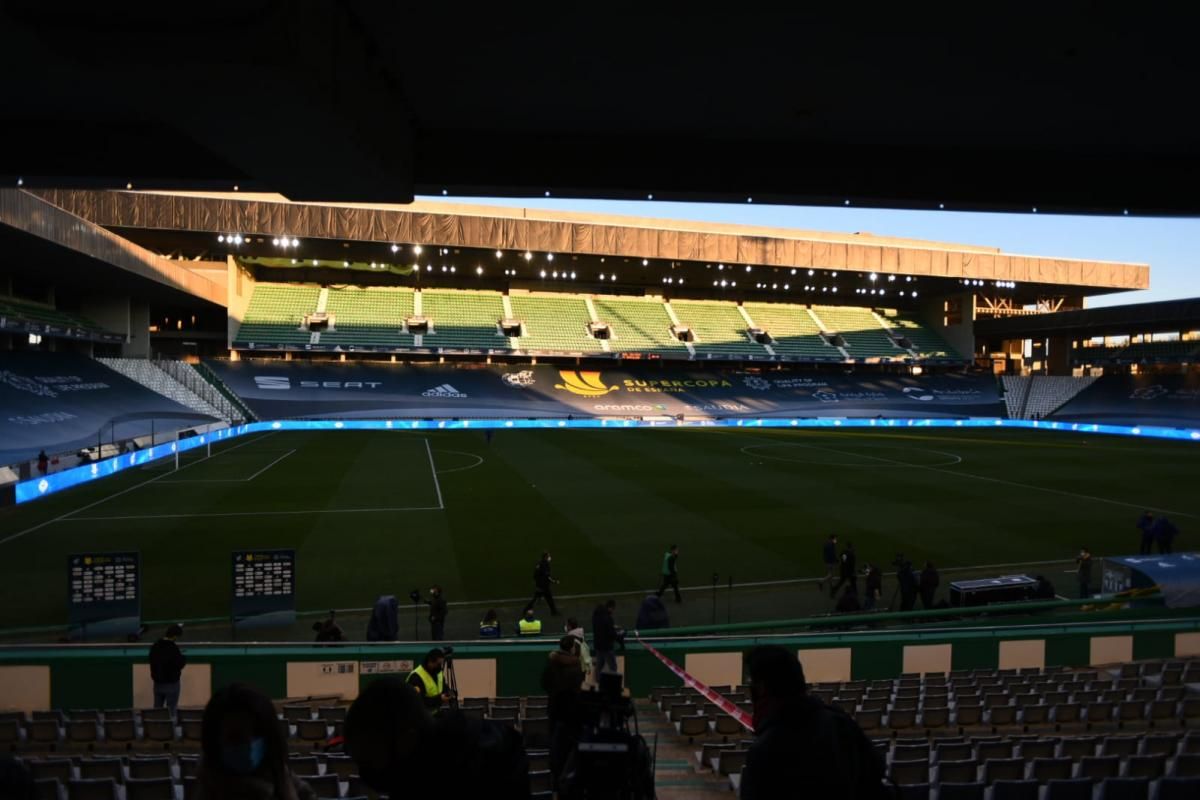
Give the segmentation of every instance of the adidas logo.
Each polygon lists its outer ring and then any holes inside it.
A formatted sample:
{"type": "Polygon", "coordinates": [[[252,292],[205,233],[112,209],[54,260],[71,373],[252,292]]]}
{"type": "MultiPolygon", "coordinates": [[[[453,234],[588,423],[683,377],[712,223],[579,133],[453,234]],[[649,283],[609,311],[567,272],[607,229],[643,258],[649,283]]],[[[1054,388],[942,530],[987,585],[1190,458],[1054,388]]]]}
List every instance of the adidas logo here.
{"type": "Polygon", "coordinates": [[[459,391],[449,384],[443,384],[422,392],[422,396],[426,397],[449,398],[467,398],[468,395],[459,391]]]}

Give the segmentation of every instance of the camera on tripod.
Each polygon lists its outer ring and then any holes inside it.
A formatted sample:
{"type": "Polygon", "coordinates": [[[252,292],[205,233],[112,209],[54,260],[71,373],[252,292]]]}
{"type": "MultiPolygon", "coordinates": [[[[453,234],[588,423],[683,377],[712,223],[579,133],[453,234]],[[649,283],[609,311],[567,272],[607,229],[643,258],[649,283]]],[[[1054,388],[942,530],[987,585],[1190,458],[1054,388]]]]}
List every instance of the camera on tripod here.
{"type": "Polygon", "coordinates": [[[622,675],[614,673],[601,673],[599,691],[581,693],[578,697],[578,716],[580,723],[577,743],[565,770],[559,796],[571,800],[578,798],[628,798],[635,800],[654,797],[654,778],[651,755],[645,739],[639,734],[633,704],[622,692],[622,675]]]}

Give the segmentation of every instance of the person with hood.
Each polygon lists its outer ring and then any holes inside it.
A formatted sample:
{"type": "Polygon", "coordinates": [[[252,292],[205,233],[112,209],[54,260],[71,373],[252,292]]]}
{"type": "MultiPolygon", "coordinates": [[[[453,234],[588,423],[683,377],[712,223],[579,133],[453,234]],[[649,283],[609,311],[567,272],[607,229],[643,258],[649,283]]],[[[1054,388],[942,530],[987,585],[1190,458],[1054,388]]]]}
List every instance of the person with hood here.
{"type": "Polygon", "coordinates": [[[350,706],[344,726],[346,750],[356,764],[360,778],[377,792],[395,798],[487,798],[497,800],[526,800],[531,797],[528,759],[521,735],[509,723],[471,718],[456,709],[445,710],[434,718],[409,686],[396,676],[385,676],[368,684],[350,706]]]}
{"type": "Polygon", "coordinates": [[[649,595],[641,603],[636,620],[636,626],[638,630],[650,630],[670,627],[669,615],[665,606],[660,597],[653,595],[649,595]]]}
{"type": "Polygon", "coordinates": [[[755,740],[749,749],[741,778],[740,800],[804,796],[816,798],[874,798],[886,796],[883,783],[885,772],[883,759],[853,719],[843,712],[807,695],[807,685],[803,669],[794,652],[777,645],[755,647],[748,657],[755,740]]]}
{"type": "Polygon", "coordinates": [[[591,652],[586,640],[584,629],[574,617],[569,617],[565,627],[565,633],[575,638],[579,643],[579,654],[581,667],[583,671],[586,682],[590,676],[593,668],[591,652]]]}
{"type": "Polygon", "coordinates": [[[289,770],[287,741],[271,700],[255,688],[235,683],[214,693],[204,711],[201,726],[201,755],[194,794],[195,800],[315,800],[316,796],[312,789],[289,770]]]}
{"type": "Polygon", "coordinates": [[[617,672],[617,662],[615,653],[618,643],[622,642],[624,634],[615,624],[614,616],[616,603],[614,599],[609,599],[606,603],[597,605],[593,613],[592,622],[593,641],[595,648],[595,656],[596,682],[599,683],[599,673],[604,671],[617,672]]]}
{"type": "Polygon", "coordinates": [[[399,603],[395,595],[385,595],[378,598],[373,606],[366,633],[366,638],[368,642],[385,641],[397,641],[399,630],[398,611],[399,603]]]}
{"type": "Polygon", "coordinates": [[[561,775],[568,757],[577,743],[580,723],[578,711],[579,692],[584,677],[579,652],[579,641],[569,634],[562,637],[558,648],[549,654],[541,678],[541,685],[548,698],[547,710],[550,726],[550,769],[552,777],[561,775]]]}

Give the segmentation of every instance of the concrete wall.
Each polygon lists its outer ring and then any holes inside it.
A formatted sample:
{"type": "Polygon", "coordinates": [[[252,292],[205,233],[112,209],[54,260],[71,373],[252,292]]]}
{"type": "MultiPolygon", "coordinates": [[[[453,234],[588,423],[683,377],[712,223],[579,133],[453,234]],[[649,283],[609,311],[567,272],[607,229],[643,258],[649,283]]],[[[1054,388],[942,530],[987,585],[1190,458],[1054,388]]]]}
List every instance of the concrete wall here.
{"type": "Polygon", "coordinates": [[[964,292],[956,295],[931,298],[923,301],[920,307],[921,320],[939,332],[953,348],[966,358],[972,358],[975,353],[974,320],[975,298],[972,292],[964,292]],[[960,300],[962,304],[962,321],[958,324],[948,326],[944,324],[946,318],[945,303],[953,297],[960,300]]]}
{"type": "Polygon", "coordinates": [[[227,260],[227,340],[226,345],[231,348],[235,336],[245,316],[255,284],[255,280],[251,271],[237,265],[231,255],[227,260]]]}
{"type": "Polygon", "coordinates": [[[129,358],[148,358],[151,352],[150,345],[150,304],[138,301],[130,301],[130,337],[122,348],[122,356],[129,358]]]}

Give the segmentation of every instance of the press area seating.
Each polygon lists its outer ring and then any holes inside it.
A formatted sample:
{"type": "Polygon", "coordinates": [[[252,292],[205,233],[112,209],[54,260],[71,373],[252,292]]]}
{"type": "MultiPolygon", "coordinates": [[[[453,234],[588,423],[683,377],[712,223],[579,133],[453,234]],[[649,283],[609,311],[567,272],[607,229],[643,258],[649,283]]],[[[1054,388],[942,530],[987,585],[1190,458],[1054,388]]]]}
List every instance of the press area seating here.
{"type": "MultiPolygon", "coordinates": [[[[853,717],[886,760],[891,780],[901,787],[904,798],[952,798],[1056,800],[1119,798],[1200,798],[1200,659],[1139,662],[1114,667],[1074,670],[1064,668],[954,671],[948,674],[903,675],[899,679],[811,684],[809,693],[853,717]]],[[[651,698],[680,738],[692,743],[696,768],[730,776],[735,789],[752,739],[742,726],[693,688],[657,687],[651,691],[651,698]]],[[[712,687],[748,712],[748,687],[712,687]]]]}
{"type": "MultiPolygon", "coordinates": [[[[164,709],[115,709],[23,712],[0,712],[0,750],[15,754],[29,765],[42,800],[181,800],[189,800],[195,788],[200,749],[202,709],[180,709],[173,715],[164,709]]],[[[287,732],[292,770],[310,784],[319,798],[376,798],[376,793],[360,780],[353,761],[327,742],[342,733],[348,705],[334,697],[278,704],[279,723],[287,732]]],[[[509,722],[523,732],[530,762],[530,775],[535,797],[549,798],[551,789],[549,769],[549,721],[546,715],[546,697],[465,698],[461,704],[466,715],[509,722]]]]}

